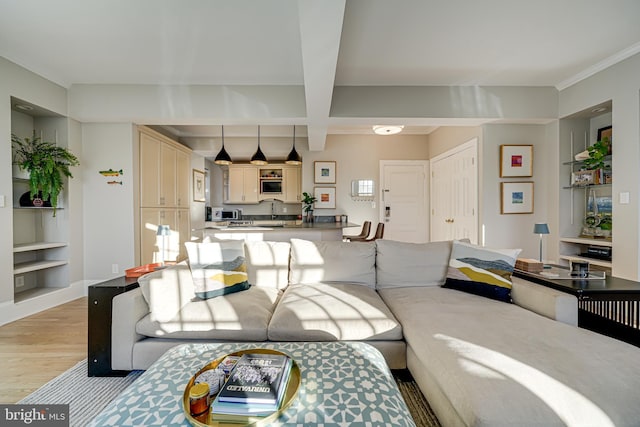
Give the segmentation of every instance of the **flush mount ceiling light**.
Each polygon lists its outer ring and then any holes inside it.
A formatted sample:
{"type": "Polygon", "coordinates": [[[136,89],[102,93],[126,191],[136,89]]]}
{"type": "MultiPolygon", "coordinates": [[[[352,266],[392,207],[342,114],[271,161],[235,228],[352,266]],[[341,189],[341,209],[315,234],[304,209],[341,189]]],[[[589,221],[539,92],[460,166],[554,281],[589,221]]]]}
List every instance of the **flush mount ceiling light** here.
{"type": "Polygon", "coordinates": [[[225,149],[224,146],[224,126],[222,126],[222,147],[220,151],[215,158],[214,163],[216,164],[223,165],[227,165],[232,163],[232,161],[229,155],[225,149]]]}
{"type": "Polygon", "coordinates": [[[592,113],[599,113],[607,111],[607,108],[605,107],[598,107],[593,109],[592,108],[592,113]]]}
{"type": "Polygon", "coordinates": [[[373,128],[373,132],[379,135],[392,135],[400,133],[403,130],[404,126],[402,125],[374,125],[373,128]]]}
{"type": "Polygon", "coordinates": [[[266,157],[260,148],[260,126],[258,126],[258,146],[257,150],[251,158],[250,162],[251,164],[260,165],[264,165],[268,163],[266,157]]]}
{"type": "Polygon", "coordinates": [[[301,157],[297,152],[295,148],[295,124],[293,127],[293,146],[291,151],[287,157],[285,163],[288,164],[298,165],[302,163],[302,161],[301,157]]]}

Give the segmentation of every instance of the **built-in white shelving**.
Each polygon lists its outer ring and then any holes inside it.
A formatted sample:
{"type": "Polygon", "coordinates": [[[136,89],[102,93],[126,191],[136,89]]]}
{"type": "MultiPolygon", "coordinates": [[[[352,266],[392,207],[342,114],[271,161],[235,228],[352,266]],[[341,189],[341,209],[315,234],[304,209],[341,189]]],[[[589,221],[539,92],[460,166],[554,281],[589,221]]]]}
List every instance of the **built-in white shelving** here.
{"type": "Polygon", "coordinates": [[[60,266],[68,264],[68,262],[64,260],[41,260],[37,261],[25,262],[22,263],[14,264],[14,275],[24,274],[27,273],[42,270],[60,266]]]}
{"type": "Polygon", "coordinates": [[[42,250],[63,247],[67,246],[67,242],[34,242],[32,243],[18,244],[14,245],[13,253],[17,253],[26,252],[38,250],[42,250]]]}

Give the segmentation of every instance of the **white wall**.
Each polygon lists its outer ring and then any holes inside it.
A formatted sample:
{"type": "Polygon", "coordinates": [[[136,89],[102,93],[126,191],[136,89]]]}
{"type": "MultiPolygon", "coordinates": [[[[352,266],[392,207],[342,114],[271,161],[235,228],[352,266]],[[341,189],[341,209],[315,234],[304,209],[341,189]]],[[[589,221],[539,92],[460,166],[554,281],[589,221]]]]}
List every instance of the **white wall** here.
{"type": "Polygon", "coordinates": [[[558,170],[558,163],[549,161],[554,148],[553,141],[547,141],[546,125],[516,125],[492,124],[483,126],[483,159],[480,170],[482,184],[481,189],[482,208],[481,225],[484,229],[485,246],[497,248],[522,248],[521,257],[538,259],[539,253],[539,236],[533,234],[533,227],[535,222],[550,222],[549,208],[557,210],[557,204],[549,199],[548,185],[554,170],[558,170]],[[502,144],[519,145],[533,145],[533,177],[513,178],[500,178],[500,148],[502,144]],[[534,212],[530,214],[501,214],[500,182],[534,182],[534,212]]]}
{"type": "Polygon", "coordinates": [[[133,134],[132,124],[128,123],[117,124],[85,123],[82,127],[83,153],[82,171],[83,175],[84,213],[84,245],[85,249],[84,272],[86,279],[104,279],[122,276],[125,269],[135,267],[134,242],[134,201],[133,134]],[[107,169],[123,170],[123,175],[116,177],[105,177],[98,172],[107,169]],[[122,181],[122,185],[109,185],[108,181],[122,181]],[[112,264],[118,265],[118,272],[112,272],[112,264]]]}
{"type": "MultiPolygon", "coordinates": [[[[428,147],[427,138],[422,135],[404,135],[400,134],[391,136],[363,135],[328,135],[324,152],[300,152],[303,158],[302,191],[313,193],[314,186],[326,186],[322,184],[314,184],[314,161],[336,161],[336,209],[324,209],[315,211],[315,215],[324,215],[347,214],[350,222],[361,224],[368,219],[375,225],[379,220],[379,196],[375,197],[375,207],[371,202],[355,201],[350,198],[351,181],[357,179],[374,179],[376,192],[379,195],[379,160],[428,160],[428,147]]],[[[360,228],[346,229],[345,233],[357,234],[360,228]]]]}

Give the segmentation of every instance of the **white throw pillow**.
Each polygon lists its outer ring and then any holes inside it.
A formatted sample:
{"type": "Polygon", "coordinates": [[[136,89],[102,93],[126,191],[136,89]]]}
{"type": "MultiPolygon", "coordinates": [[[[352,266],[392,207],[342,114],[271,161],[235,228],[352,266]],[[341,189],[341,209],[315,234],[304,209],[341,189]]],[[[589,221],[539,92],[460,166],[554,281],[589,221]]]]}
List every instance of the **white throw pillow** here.
{"type": "Polygon", "coordinates": [[[376,264],[377,280],[376,289],[404,287],[442,286],[445,282],[452,246],[452,241],[447,241],[424,243],[411,243],[388,240],[376,240],[377,255],[376,264]]]}
{"type": "Polygon", "coordinates": [[[248,279],[244,251],[244,242],[239,240],[202,243],[185,242],[193,279],[196,297],[207,299],[248,289],[250,285],[248,279]]]}
{"type": "Polygon", "coordinates": [[[358,283],[375,289],[375,243],[371,242],[314,241],[310,241],[299,239],[291,239],[291,265],[290,284],[308,284],[338,282],[358,283]]]}

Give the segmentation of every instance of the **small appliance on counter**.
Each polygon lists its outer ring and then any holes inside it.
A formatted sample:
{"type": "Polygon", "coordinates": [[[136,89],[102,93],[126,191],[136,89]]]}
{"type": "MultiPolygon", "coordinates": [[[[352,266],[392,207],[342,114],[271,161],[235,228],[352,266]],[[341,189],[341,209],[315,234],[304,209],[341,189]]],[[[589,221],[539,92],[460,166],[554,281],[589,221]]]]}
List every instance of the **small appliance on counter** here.
{"type": "Polygon", "coordinates": [[[240,219],[240,210],[236,209],[227,209],[220,207],[211,207],[211,219],[206,219],[206,221],[220,221],[235,220],[240,219]]]}
{"type": "Polygon", "coordinates": [[[205,206],[205,221],[209,222],[213,220],[212,209],[210,206],[205,206]]]}

